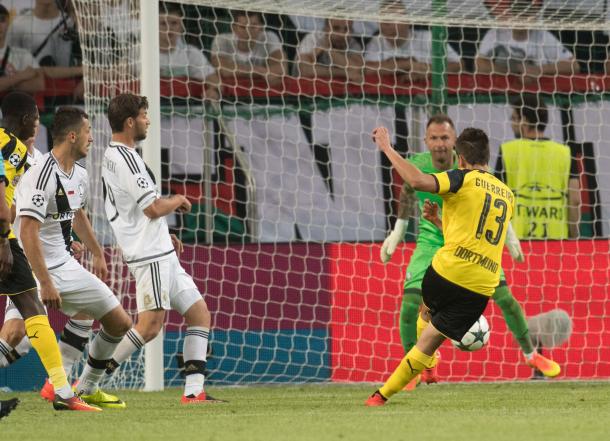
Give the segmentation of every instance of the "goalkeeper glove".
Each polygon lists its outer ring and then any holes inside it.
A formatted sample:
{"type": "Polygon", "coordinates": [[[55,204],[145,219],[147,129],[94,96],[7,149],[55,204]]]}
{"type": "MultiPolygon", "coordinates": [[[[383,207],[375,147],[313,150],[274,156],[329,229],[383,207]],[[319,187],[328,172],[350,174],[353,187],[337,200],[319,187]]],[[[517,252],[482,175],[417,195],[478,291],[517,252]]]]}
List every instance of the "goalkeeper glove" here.
{"type": "Polygon", "coordinates": [[[396,249],[397,245],[402,242],[408,227],[408,220],[402,219],[397,219],[393,230],[384,241],[380,251],[380,255],[381,261],[385,264],[390,260],[392,255],[396,249]]]}
{"type": "Polygon", "coordinates": [[[525,261],[524,255],[521,247],[520,242],[516,235],[514,231],[511,223],[509,221],[506,238],[505,245],[509,252],[511,256],[515,261],[520,263],[525,261]]]}

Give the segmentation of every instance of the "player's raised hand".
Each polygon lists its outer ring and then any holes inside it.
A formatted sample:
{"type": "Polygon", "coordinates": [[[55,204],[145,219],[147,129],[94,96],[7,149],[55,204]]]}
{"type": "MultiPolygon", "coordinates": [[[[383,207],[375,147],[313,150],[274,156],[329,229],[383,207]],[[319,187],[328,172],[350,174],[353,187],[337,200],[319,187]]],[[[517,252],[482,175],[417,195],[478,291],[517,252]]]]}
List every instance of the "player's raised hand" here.
{"type": "Polygon", "coordinates": [[[60,309],[62,302],[61,297],[58,291],[54,285],[52,281],[45,283],[40,283],[39,289],[42,302],[47,308],[60,309]]]}
{"type": "Polygon", "coordinates": [[[391,145],[389,133],[386,127],[378,127],[372,131],[372,136],[374,141],[381,150],[385,152],[387,150],[392,148],[391,145]]]}
{"type": "Polygon", "coordinates": [[[94,255],[92,259],[92,273],[102,280],[107,279],[109,273],[104,255],[100,254],[98,255],[94,255]]]}

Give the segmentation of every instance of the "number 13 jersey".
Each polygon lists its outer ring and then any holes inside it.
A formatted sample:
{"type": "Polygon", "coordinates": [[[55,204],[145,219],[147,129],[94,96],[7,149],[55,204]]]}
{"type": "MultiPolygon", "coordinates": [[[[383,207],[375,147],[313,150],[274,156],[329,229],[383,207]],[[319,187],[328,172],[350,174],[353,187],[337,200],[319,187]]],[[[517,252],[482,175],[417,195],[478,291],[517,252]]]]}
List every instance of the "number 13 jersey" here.
{"type": "Polygon", "coordinates": [[[499,282],[500,276],[502,255],[508,224],[513,215],[514,205],[514,195],[508,187],[490,173],[480,170],[457,169],[431,175],[437,179],[438,192],[443,199],[443,210],[442,221],[445,244],[434,256],[432,266],[437,273],[451,282],[476,293],[491,296],[499,282]]]}
{"type": "Polygon", "coordinates": [[[102,179],[105,211],[117,241],[122,250],[126,263],[131,266],[137,266],[169,258],[174,251],[165,217],[151,219],[144,214],[143,210],[152,204],[159,196],[153,175],[135,149],[116,142],[111,142],[105,151],[102,168],[102,179]]]}

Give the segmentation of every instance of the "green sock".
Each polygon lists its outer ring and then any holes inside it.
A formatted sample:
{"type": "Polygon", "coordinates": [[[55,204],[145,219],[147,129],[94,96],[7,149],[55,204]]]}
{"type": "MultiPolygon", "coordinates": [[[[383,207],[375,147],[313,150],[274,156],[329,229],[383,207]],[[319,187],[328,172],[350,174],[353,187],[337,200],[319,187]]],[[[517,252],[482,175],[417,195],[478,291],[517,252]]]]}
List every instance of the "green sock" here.
{"type": "Polygon", "coordinates": [[[417,341],[417,320],[419,313],[419,309],[421,302],[421,292],[410,290],[403,295],[400,313],[400,334],[401,340],[405,354],[408,353],[417,341]]]}
{"type": "Polygon", "coordinates": [[[522,308],[513,296],[509,289],[506,285],[501,285],[496,288],[492,298],[501,309],[507,325],[520,346],[524,354],[531,354],[535,351],[530,336],[528,326],[522,308]]]}

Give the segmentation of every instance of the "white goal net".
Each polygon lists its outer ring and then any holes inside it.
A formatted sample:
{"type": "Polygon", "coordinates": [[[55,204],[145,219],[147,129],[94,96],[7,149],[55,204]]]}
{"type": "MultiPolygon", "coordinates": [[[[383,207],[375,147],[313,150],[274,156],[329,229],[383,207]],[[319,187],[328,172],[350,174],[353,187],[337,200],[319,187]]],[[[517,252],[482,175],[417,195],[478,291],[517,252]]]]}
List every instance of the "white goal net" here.
{"type": "MultiPolygon", "coordinates": [[[[156,179],[164,194],[183,193],[193,202],[193,212],[169,220],[187,246],[181,260],[201,290],[213,315],[209,382],[222,385],[260,382],[381,381],[404,354],[398,327],[404,281],[418,231],[417,216],[412,217],[406,239],[386,265],[380,262],[380,245],[395,223],[401,182],[371,141],[371,130],[382,124],[390,129],[396,147],[404,156],[428,151],[424,140],[429,115],[446,111],[458,132],[471,125],[486,130],[491,142],[491,169],[495,168],[502,145],[514,140],[514,99],[534,96],[549,118],[543,136],[568,148],[568,168],[558,189],[543,180],[523,184],[529,195],[521,208],[528,230],[520,233],[526,262],[516,265],[506,253],[503,263],[509,287],[528,317],[562,308],[572,320],[572,336],[565,342],[540,337],[550,329],[536,322],[536,344],[562,365],[565,378],[610,378],[609,259],[610,177],[609,80],[605,72],[609,7],[604,0],[462,0],[349,1],[311,0],[192,0],[159,4],[159,41],[142,41],[139,0],[74,0],[85,73],[85,106],[92,119],[95,141],[87,164],[96,193],[91,209],[97,234],[111,250],[114,241],[104,220],[99,181],[101,156],[111,134],[104,115],[110,98],[120,92],[140,92],[140,53],[151,45],[160,52],[160,92],[147,98],[161,107],[160,174],[156,179]]],[[[484,381],[526,379],[532,375],[497,306],[491,302],[486,312],[492,337],[484,349],[469,354],[447,345],[441,348],[440,378],[447,381],[484,381]]],[[[184,328],[182,319],[174,313],[168,316],[164,345],[164,385],[181,385],[180,356],[184,328]]],[[[134,312],[133,281],[114,252],[113,287],[134,312]]],[[[138,354],[112,381],[119,387],[143,386],[143,356],[138,354]]],[[[512,170],[505,155],[506,173],[538,175],[540,171],[518,171],[529,164],[525,156],[512,170]]],[[[547,163],[550,170],[557,158],[549,157],[547,163]]]]}

